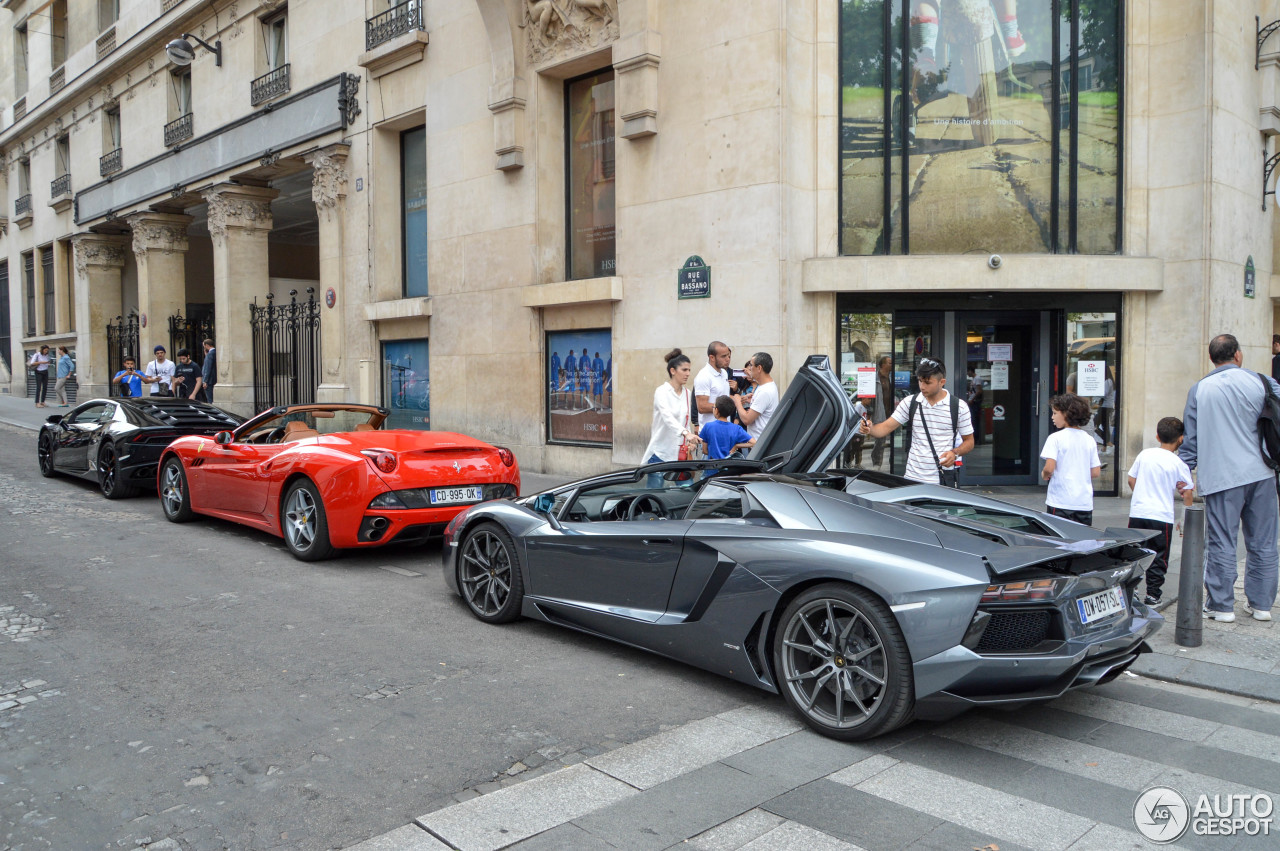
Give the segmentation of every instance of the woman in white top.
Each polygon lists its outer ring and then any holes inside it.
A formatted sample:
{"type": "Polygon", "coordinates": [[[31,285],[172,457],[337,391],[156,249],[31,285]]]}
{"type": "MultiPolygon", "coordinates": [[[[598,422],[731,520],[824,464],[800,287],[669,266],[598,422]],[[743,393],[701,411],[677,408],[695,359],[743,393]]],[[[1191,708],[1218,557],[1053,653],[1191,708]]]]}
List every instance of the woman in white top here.
{"type": "MultiPolygon", "coordinates": [[[[691,416],[691,398],[686,386],[691,374],[691,360],[677,348],[665,356],[669,379],[655,389],[654,394],[651,439],[643,454],[646,464],[677,460],[681,446],[697,436],[692,435],[691,416]]],[[[647,485],[651,488],[660,488],[662,481],[660,474],[650,474],[647,485]]]]}

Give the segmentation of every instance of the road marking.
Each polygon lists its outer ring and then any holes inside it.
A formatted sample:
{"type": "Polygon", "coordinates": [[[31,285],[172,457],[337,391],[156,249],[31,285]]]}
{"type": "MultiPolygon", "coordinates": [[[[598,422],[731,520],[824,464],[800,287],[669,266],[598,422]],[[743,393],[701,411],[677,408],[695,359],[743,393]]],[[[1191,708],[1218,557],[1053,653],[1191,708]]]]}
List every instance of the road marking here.
{"type": "Polygon", "coordinates": [[[424,574],[398,567],[386,565],[384,565],[379,567],[379,569],[397,574],[402,576],[411,577],[418,577],[424,574]]]}

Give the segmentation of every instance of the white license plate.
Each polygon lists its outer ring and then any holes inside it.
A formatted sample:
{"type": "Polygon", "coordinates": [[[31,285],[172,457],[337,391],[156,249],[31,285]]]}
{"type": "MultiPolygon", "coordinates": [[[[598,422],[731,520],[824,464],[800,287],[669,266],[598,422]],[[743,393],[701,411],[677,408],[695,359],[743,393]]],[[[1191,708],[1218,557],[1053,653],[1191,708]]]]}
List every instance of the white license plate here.
{"type": "Polygon", "coordinates": [[[430,493],[430,504],[435,505],[477,502],[482,499],[482,488],[478,486],[442,488],[432,489],[430,493]]]}
{"type": "Polygon", "coordinates": [[[1080,598],[1076,600],[1078,610],[1082,624],[1088,624],[1108,617],[1127,610],[1122,586],[1115,586],[1104,591],[1080,598]]]}

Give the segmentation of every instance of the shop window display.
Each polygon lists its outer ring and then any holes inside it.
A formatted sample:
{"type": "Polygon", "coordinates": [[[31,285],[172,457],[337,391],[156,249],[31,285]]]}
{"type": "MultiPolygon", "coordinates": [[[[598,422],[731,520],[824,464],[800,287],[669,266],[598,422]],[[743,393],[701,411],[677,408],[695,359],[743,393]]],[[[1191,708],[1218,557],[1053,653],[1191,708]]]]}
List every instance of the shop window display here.
{"type": "Polygon", "coordinates": [[[430,430],[429,346],[427,340],[403,340],[399,341],[387,341],[382,344],[383,360],[383,404],[391,413],[384,427],[430,430]]]}
{"type": "Polygon", "coordinates": [[[548,332],[546,336],[546,366],[545,377],[548,442],[567,443],[610,446],[613,442],[613,359],[610,329],[586,330],[548,332]]]}

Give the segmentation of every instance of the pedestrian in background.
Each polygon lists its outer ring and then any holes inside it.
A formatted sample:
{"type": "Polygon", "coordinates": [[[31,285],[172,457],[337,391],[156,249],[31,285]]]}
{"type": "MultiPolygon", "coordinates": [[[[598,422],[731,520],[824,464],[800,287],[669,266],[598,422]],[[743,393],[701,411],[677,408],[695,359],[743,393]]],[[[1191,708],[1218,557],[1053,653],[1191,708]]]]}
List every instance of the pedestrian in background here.
{"type": "Polygon", "coordinates": [[[1220,334],[1209,343],[1209,356],[1215,368],[1190,389],[1184,413],[1185,439],[1178,453],[1190,469],[1198,471],[1198,488],[1205,501],[1206,534],[1205,547],[1206,616],[1220,622],[1234,622],[1234,586],[1237,573],[1236,539],[1242,525],[1247,554],[1244,587],[1246,599],[1245,612],[1260,621],[1269,621],[1276,595],[1278,566],[1277,535],[1280,530],[1280,505],[1273,473],[1263,458],[1257,422],[1266,397],[1266,383],[1280,396],[1280,385],[1273,378],[1241,369],[1243,354],[1234,335],[1220,334]]]}
{"type": "Polygon", "coordinates": [[[48,345],[42,345],[29,361],[28,366],[34,373],[36,382],[35,393],[35,407],[40,408],[47,407],[45,400],[47,396],[48,372],[51,361],[48,345]]]}
{"type": "Polygon", "coordinates": [[[155,359],[146,366],[144,373],[143,383],[151,385],[149,395],[172,396],[172,380],[174,376],[176,367],[175,363],[166,357],[166,351],[163,345],[155,345],[154,350],[155,359]]]}
{"type": "MultiPolygon", "coordinates": [[[[664,357],[668,379],[655,389],[653,399],[653,412],[651,428],[651,439],[643,454],[646,464],[678,460],[682,449],[698,439],[692,432],[691,417],[691,395],[686,387],[691,373],[691,360],[677,348],[670,352],[664,357]]],[[[647,484],[650,489],[662,488],[662,474],[649,474],[647,484]]]]}
{"type": "Polygon", "coordinates": [[[710,424],[716,412],[716,404],[720,397],[729,395],[737,390],[737,384],[728,369],[732,353],[730,348],[721,341],[712,341],[707,348],[707,362],[695,377],[693,392],[697,411],[702,421],[710,424]]]}
{"type": "Polygon", "coordinates": [[[861,433],[877,439],[887,438],[901,425],[908,426],[908,450],[904,476],[913,481],[932,484],[943,484],[945,474],[955,482],[954,473],[958,458],[974,448],[973,430],[968,407],[946,390],[945,366],[942,361],[931,357],[922,357],[917,367],[916,376],[920,391],[901,400],[888,418],[873,425],[864,418],[859,427],[861,433]]]}
{"type": "Polygon", "coordinates": [[[1273,379],[1280,383],[1280,334],[1273,334],[1272,347],[1272,363],[1271,374],[1273,379]]]}
{"type": "Polygon", "coordinates": [[[200,401],[203,384],[200,367],[191,360],[189,349],[183,348],[176,353],[178,361],[171,384],[171,392],[176,396],[196,401],[200,401]]]}
{"type": "Polygon", "coordinates": [[[1048,513],[1087,525],[1092,525],[1093,501],[1093,479],[1101,476],[1101,464],[1098,454],[1096,441],[1084,429],[1090,421],[1090,406],[1084,399],[1074,394],[1067,393],[1053,397],[1050,402],[1053,423],[1059,430],[1049,435],[1040,454],[1045,461],[1041,477],[1049,482],[1046,499],[1048,513]]]}
{"type": "Polygon", "coordinates": [[[58,346],[59,357],[57,362],[55,392],[60,407],[69,407],[66,393],[65,386],[74,371],[74,362],[69,353],[68,346],[58,346]]]}
{"type": "Polygon", "coordinates": [[[1129,515],[1129,528],[1159,531],[1161,535],[1156,546],[1156,556],[1146,573],[1146,595],[1144,601],[1147,605],[1157,605],[1162,595],[1162,588],[1167,571],[1174,523],[1174,496],[1182,496],[1185,506],[1191,506],[1194,491],[1190,469],[1176,454],[1183,442],[1184,428],[1182,421],[1175,417],[1165,417],[1158,422],[1156,430],[1159,447],[1145,449],[1137,456],[1128,472],[1128,483],[1132,493],[1129,515]]]}
{"type": "Polygon", "coordinates": [[[213,404],[213,389],[217,382],[217,365],[216,352],[213,340],[205,338],[203,345],[205,356],[202,366],[202,374],[203,392],[208,403],[213,404]]]}
{"type": "Polygon", "coordinates": [[[1104,452],[1108,450],[1113,443],[1111,429],[1114,419],[1113,415],[1115,406],[1115,370],[1114,366],[1107,366],[1108,375],[1104,383],[1104,392],[1099,402],[1097,422],[1097,431],[1102,439],[1104,452]]]}
{"type": "Polygon", "coordinates": [[[779,400],[779,394],[776,382],[771,377],[773,362],[771,355],[765,352],[756,352],[748,362],[748,375],[753,385],[751,393],[745,396],[730,396],[734,400],[741,425],[745,427],[752,438],[759,438],[776,410],[779,400]]]}
{"type": "Polygon", "coordinates": [[[113,376],[111,383],[119,386],[119,396],[124,397],[140,397],[143,377],[136,369],[136,360],[131,356],[126,356],[123,361],[123,368],[113,376]]]}
{"type": "MultiPolygon", "coordinates": [[[[869,413],[874,422],[881,422],[888,418],[895,408],[894,393],[894,383],[892,367],[892,356],[883,354],[877,361],[877,377],[874,410],[869,413]]],[[[879,438],[874,441],[871,457],[872,466],[879,467],[882,463],[885,449],[889,442],[889,438],[879,438]]]]}

